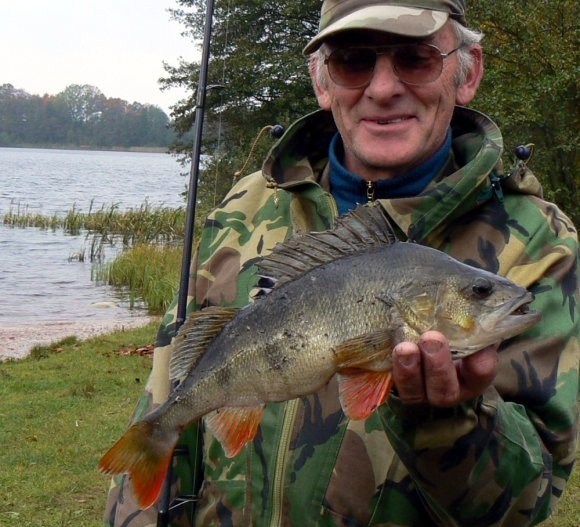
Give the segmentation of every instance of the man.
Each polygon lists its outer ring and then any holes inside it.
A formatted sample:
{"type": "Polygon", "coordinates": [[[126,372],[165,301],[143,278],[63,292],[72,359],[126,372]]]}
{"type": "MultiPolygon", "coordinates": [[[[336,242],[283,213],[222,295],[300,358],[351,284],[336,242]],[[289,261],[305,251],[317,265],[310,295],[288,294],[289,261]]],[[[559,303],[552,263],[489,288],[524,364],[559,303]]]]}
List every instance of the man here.
{"type": "MultiPolygon", "coordinates": [[[[504,275],[535,292],[534,308],[543,312],[543,322],[520,337],[453,363],[445,335],[431,331],[423,334],[419,343],[401,342],[393,350],[394,394],[365,421],[348,421],[341,411],[335,382],[310,397],[267,406],[256,440],[234,459],[227,459],[219,445],[202,426],[203,480],[195,512],[196,525],[260,525],[519,526],[536,524],[550,514],[572,469],[576,450],[578,374],[577,241],[574,225],[552,204],[542,201],[540,184],[524,164],[506,174],[501,165],[502,139],[499,130],[486,116],[465,108],[476,94],[483,71],[480,35],[466,28],[465,0],[374,1],[370,0],[325,0],[318,35],[306,45],[314,88],[321,110],[294,123],[271,151],[260,172],[240,180],[206,223],[192,272],[190,310],[216,305],[244,306],[257,282],[253,263],[294,231],[330,229],[336,217],[360,204],[377,199],[388,213],[403,239],[435,247],[462,261],[504,275]]],[[[169,311],[160,330],[151,378],[137,414],[167,398],[168,368],[175,311],[169,311]]],[[[110,492],[106,525],[155,525],[156,508],[139,512],[126,479],[117,477],[110,492]]],[[[187,456],[178,456],[173,481],[173,493],[190,493],[197,427],[191,427],[181,441],[190,448],[187,456]]],[[[188,525],[183,508],[177,508],[171,524],[188,525]]]]}

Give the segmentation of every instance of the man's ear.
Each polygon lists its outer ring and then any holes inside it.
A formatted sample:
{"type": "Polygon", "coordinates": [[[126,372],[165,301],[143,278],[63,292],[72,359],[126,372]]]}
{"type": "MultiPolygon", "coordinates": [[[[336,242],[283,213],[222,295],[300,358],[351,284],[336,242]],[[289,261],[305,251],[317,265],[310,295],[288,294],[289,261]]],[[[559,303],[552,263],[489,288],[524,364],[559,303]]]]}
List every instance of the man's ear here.
{"type": "Polygon", "coordinates": [[[324,110],[331,110],[331,98],[327,88],[326,80],[324,77],[324,72],[318,73],[319,66],[318,59],[319,55],[315,53],[310,56],[309,65],[309,71],[315,93],[319,106],[324,110]]]}
{"type": "Polygon", "coordinates": [[[456,103],[460,105],[466,105],[470,103],[475,96],[483,77],[484,70],[483,59],[483,54],[481,46],[475,46],[469,51],[473,58],[473,62],[472,66],[469,70],[464,83],[458,86],[456,96],[456,103]]]}

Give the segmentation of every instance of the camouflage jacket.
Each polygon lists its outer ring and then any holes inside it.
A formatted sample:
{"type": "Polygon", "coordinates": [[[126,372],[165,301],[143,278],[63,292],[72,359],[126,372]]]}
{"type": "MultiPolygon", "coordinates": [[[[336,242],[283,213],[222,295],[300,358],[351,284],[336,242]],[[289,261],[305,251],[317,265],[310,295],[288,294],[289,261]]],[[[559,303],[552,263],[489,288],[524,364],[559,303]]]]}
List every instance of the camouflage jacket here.
{"type": "MultiPolygon", "coordinates": [[[[550,514],[570,474],[576,454],[579,351],[578,337],[577,240],[575,228],[556,206],[542,200],[540,184],[523,162],[507,175],[501,165],[502,139],[499,130],[488,118],[472,110],[457,107],[452,124],[453,152],[439,176],[417,197],[381,201],[404,238],[440,249],[460,260],[508,277],[532,290],[536,296],[533,307],[544,312],[541,324],[501,346],[499,373],[493,385],[478,400],[449,409],[403,405],[394,395],[366,421],[348,421],[341,410],[334,381],[314,396],[268,405],[255,441],[232,460],[225,457],[219,444],[200,425],[203,442],[203,480],[194,525],[317,526],[520,526],[536,524],[550,514]]],[[[335,129],[328,113],[318,112],[296,122],[271,151],[261,171],[242,179],[208,218],[194,260],[190,284],[190,310],[212,305],[242,306],[248,303],[257,280],[253,263],[296,230],[321,230],[332,226],[337,208],[328,189],[327,148],[335,129]]],[[[169,389],[167,368],[176,306],[165,315],[159,334],[150,381],[134,416],[165,400],[169,389]]],[[[138,512],[124,476],[113,479],[104,524],[137,527],[155,525],[156,508],[138,512]]],[[[181,440],[191,448],[189,456],[176,456],[172,493],[191,493],[192,463],[197,426],[192,426],[181,440]]],[[[185,506],[172,512],[171,525],[190,525],[185,506]]]]}

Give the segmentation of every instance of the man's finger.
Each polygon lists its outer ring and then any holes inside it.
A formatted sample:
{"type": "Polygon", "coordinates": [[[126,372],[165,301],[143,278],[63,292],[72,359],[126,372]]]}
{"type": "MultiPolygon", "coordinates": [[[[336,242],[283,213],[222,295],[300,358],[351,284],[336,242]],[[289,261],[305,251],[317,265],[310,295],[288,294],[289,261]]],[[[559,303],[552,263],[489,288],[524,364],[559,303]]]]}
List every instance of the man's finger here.
{"type": "Polygon", "coordinates": [[[409,342],[404,342],[397,345],[393,351],[393,377],[400,399],[407,404],[416,404],[426,402],[422,371],[421,360],[421,353],[419,348],[416,344],[409,342]]]}
{"type": "Polygon", "coordinates": [[[426,396],[429,403],[435,406],[450,406],[456,404],[460,395],[460,388],[456,370],[447,339],[440,332],[430,331],[423,334],[419,342],[423,366],[423,373],[425,380],[425,386],[426,396]]]}
{"type": "Polygon", "coordinates": [[[474,354],[464,358],[459,364],[458,369],[458,375],[460,379],[461,391],[460,399],[464,400],[471,399],[480,395],[493,381],[497,373],[498,365],[499,361],[498,350],[499,345],[494,345],[486,348],[474,354]]]}

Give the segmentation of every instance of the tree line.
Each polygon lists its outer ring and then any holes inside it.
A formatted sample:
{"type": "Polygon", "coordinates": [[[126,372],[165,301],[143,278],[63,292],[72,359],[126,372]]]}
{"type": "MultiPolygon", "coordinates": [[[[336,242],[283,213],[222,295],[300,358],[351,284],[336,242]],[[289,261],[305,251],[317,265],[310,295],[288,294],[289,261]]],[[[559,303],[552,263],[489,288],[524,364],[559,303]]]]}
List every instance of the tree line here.
{"type": "MultiPolygon", "coordinates": [[[[501,128],[506,149],[503,161],[508,167],[515,162],[514,149],[521,144],[534,143],[534,152],[529,164],[541,181],[547,198],[556,202],[579,223],[579,166],[577,153],[579,122],[577,49],[578,45],[577,0],[507,0],[500,2],[485,0],[470,0],[468,4],[469,26],[483,31],[486,75],[472,107],[489,115],[501,128]]],[[[222,195],[230,185],[234,172],[242,166],[260,129],[269,124],[280,123],[287,125],[300,116],[317,108],[307,69],[307,58],[302,55],[302,48],[316,32],[321,0],[280,0],[274,3],[255,0],[238,0],[234,3],[217,0],[215,6],[208,84],[217,88],[208,91],[204,137],[204,149],[218,166],[209,167],[207,180],[202,179],[199,188],[203,201],[215,201],[215,182],[208,182],[218,176],[217,187],[222,195]]],[[[191,128],[194,117],[196,86],[200,64],[181,59],[178,64],[165,66],[167,75],[161,82],[165,87],[178,86],[188,89],[191,95],[172,108],[175,130],[181,134],[191,128]]],[[[195,40],[202,41],[204,28],[205,0],[177,0],[177,8],[171,10],[172,15],[195,40]]],[[[261,140],[248,170],[258,168],[263,154],[272,141],[261,140]]]]}
{"type": "Polygon", "coordinates": [[[130,147],[169,147],[175,140],[176,135],[171,126],[170,119],[162,109],[151,104],[130,103],[118,98],[107,98],[98,88],[88,85],[70,85],[56,95],[32,95],[9,84],[2,84],[0,88],[0,146],[37,146],[41,147],[64,146],[97,148],[130,147]]]}

